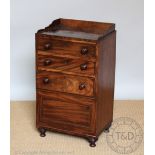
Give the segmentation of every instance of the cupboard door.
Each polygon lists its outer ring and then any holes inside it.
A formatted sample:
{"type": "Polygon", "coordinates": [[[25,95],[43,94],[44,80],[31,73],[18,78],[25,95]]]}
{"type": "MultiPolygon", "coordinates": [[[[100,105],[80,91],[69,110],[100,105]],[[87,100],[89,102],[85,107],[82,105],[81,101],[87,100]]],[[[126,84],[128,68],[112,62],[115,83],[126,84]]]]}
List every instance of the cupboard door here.
{"type": "Polygon", "coordinates": [[[70,95],[62,93],[51,92],[51,93],[39,90],[37,93],[38,100],[37,101],[37,109],[38,113],[37,114],[38,122],[47,126],[60,129],[70,130],[71,128],[76,131],[76,130],[83,131],[92,132],[94,129],[95,108],[95,104],[93,99],[84,97],[78,98],[75,96],[70,95]]]}

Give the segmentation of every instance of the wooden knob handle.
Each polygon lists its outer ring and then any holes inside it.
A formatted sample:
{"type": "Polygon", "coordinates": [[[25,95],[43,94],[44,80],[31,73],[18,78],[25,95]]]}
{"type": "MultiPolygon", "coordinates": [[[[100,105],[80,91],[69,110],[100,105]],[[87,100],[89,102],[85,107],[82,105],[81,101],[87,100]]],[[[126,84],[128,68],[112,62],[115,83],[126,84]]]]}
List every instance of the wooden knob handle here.
{"type": "Polygon", "coordinates": [[[81,64],[80,66],[81,70],[86,70],[87,68],[87,64],[81,64]]]}
{"type": "Polygon", "coordinates": [[[44,62],[45,67],[46,66],[51,64],[52,62],[52,60],[50,59],[46,59],[44,62]]]}
{"type": "Polygon", "coordinates": [[[43,81],[44,84],[48,84],[49,83],[49,79],[48,78],[44,78],[43,81]]]}
{"type": "Polygon", "coordinates": [[[81,83],[79,86],[80,91],[81,90],[85,89],[85,87],[86,87],[84,83],[81,83]]]}
{"type": "Polygon", "coordinates": [[[44,46],[45,51],[46,50],[49,50],[51,48],[51,44],[50,43],[46,43],[44,46]]]}
{"type": "Polygon", "coordinates": [[[81,50],[81,54],[84,55],[86,55],[88,53],[88,49],[86,48],[82,48],[81,50]]]}

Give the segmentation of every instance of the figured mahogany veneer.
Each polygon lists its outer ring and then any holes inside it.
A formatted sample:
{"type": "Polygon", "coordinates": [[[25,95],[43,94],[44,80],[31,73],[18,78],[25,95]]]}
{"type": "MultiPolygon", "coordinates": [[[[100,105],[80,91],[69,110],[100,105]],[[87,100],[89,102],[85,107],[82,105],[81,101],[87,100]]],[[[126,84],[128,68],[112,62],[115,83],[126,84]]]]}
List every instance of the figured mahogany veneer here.
{"type": "Polygon", "coordinates": [[[54,38],[51,37],[53,36],[47,36],[44,34],[45,35],[38,34],[36,40],[37,38],[37,42],[36,47],[39,52],[47,53],[53,55],[62,55],[68,57],[79,58],[83,57],[95,59],[96,58],[96,54],[95,52],[96,50],[94,45],[92,43],[92,45],[84,43],[74,42],[61,40],[54,38]]]}
{"type": "Polygon", "coordinates": [[[111,23],[105,23],[97,22],[66,19],[57,19],[44,29],[39,30],[36,34],[36,110],[36,125],[40,132],[40,136],[44,137],[47,130],[49,130],[87,138],[91,147],[97,146],[95,143],[98,139],[98,137],[102,131],[108,131],[113,119],[113,106],[114,90],[115,68],[116,46],[116,36],[115,25],[111,23]]]}
{"type": "Polygon", "coordinates": [[[90,98],[85,97],[77,98],[77,96],[65,94],[61,94],[61,96],[62,97],[57,97],[60,95],[58,92],[54,92],[54,90],[52,93],[47,91],[38,91],[37,93],[37,97],[40,101],[38,104],[38,114],[40,115],[39,120],[37,120],[39,124],[45,124],[42,126],[47,127],[52,126],[53,128],[57,128],[63,130],[68,130],[70,127],[71,132],[79,133],[84,134],[89,134],[93,133],[95,129],[94,127],[95,111],[95,107],[94,100],[90,98]]]}
{"type": "Polygon", "coordinates": [[[37,62],[37,66],[38,70],[45,70],[59,72],[63,71],[68,72],[72,72],[83,75],[84,76],[93,76],[94,78],[95,70],[95,62],[92,62],[88,60],[75,59],[60,57],[50,56],[38,55],[37,62]]]}
{"type": "Polygon", "coordinates": [[[51,75],[51,73],[46,71],[47,72],[42,72],[38,74],[37,75],[37,88],[40,89],[51,90],[76,94],[88,96],[94,96],[94,79],[91,78],[81,77],[74,76],[60,73],[54,73],[54,71],[51,75]],[[82,85],[84,85],[83,89],[82,86],[82,85]]]}

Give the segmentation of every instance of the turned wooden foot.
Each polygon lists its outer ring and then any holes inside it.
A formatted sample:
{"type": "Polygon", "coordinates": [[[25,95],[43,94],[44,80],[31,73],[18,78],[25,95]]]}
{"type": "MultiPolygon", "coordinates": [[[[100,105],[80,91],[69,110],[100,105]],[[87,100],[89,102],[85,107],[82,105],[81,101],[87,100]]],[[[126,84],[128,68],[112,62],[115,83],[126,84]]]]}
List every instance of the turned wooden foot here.
{"type": "Polygon", "coordinates": [[[41,137],[45,137],[46,136],[45,132],[46,134],[46,129],[44,128],[39,128],[40,134],[41,137]]]}
{"type": "Polygon", "coordinates": [[[103,131],[106,133],[109,133],[109,130],[111,126],[111,122],[103,131]]]}
{"type": "Polygon", "coordinates": [[[88,139],[90,146],[91,147],[95,147],[96,146],[95,142],[99,139],[96,137],[89,137],[88,139]]]}

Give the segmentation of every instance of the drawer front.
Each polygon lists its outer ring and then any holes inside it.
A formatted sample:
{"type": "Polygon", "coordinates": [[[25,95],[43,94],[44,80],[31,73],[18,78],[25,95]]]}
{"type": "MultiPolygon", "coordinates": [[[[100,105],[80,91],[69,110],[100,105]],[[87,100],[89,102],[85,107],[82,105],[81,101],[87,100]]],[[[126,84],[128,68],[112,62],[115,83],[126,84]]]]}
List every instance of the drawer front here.
{"type": "Polygon", "coordinates": [[[51,69],[51,71],[56,70],[70,72],[77,73],[90,76],[94,75],[94,62],[89,62],[84,60],[76,59],[64,58],[60,57],[48,56],[38,55],[37,58],[37,69],[40,70],[46,70],[50,71],[51,69]]]}
{"type": "Polygon", "coordinates": [[[42,51],[54,54],[55,55],[71,56],[80,57],[90,58],[91,57],[95,58],[96,56],[96,49],[95,45],[92,45],[84,43],[73,42],[61,40],[58,40],[49,38],[49,36],[44,37],[42,36],[38,36],[36,45],[36,49],[42,51]]]}
{"type": "Polygon", "coordinates": [[[69,130],[73,129],[74,130],[78,130],[83,129],[87,131],[92,131],[94,127],[95,109],[95,105],[94,100],[93,100],[89,98],[80,97],[80,99],[74,96],[62,93],[60,94],[56,92],[51,92],[51,93],[43,91],[38,91],[37,94],[37,117],[38,121],[37,122],[51,128],[51,127],[69,130]]]}
{"type": "Polygon", "coordinates": [[[74,76],[64,74],[60,73],[42,72],[37,74],[37,88],[41,89],[52,90],[57,91],[70,93],[83,95],[88,96],[94,96],[94,79],[90,78],[74,76]]]}

